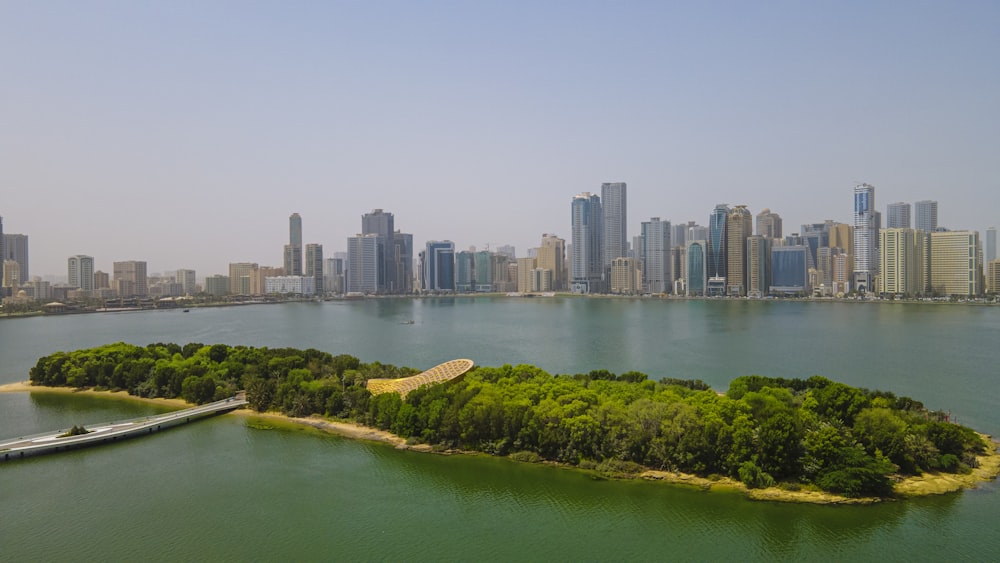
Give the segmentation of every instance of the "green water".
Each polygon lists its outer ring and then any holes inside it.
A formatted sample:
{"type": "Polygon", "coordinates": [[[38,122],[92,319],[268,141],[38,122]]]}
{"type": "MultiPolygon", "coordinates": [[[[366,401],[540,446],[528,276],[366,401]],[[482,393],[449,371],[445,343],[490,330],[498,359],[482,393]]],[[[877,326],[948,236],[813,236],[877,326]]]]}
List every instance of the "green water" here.
{"type": "MultiPolygon", "coordinates": [[[[996,559],[999,490],[995,483],[959,494],[865,507],[818,507],[748,502],[737,494],[704,492],[655,483],[597,481],[582,473],[483,457],[422,455],[304,430],[258,430],[244,418],[230,414],[139,440],[0,465],[0,560],[442,560],[578,559],[675,560],[857,560],[996,559]]],[[[530,362],[553,372],[571,373],[602,367],[618,372],[636,368],[655,376],[696,377],[722,389],[731,378],[748,372],[798,377],[818,373],[853,384],[890,389],[952,412],[964,423],[1000,435],[1000,398],[993,387],[1000,340],[1000,309],[928,306],[878,306],[822,303],[664,302],[566,298],[522,300],[508,299],[402,300],[269,306],[30,319],[0,322],[0,382],[23,380],[38,355],[119,340],[140,343],[165,341],[308,347],[418,367],[466,356],[484,365],[530,362]]],[[[158,411],[154,406],[117,400],[36,393],[0,395],[0,439],[82,423],[134,417],[158,411]]]]}

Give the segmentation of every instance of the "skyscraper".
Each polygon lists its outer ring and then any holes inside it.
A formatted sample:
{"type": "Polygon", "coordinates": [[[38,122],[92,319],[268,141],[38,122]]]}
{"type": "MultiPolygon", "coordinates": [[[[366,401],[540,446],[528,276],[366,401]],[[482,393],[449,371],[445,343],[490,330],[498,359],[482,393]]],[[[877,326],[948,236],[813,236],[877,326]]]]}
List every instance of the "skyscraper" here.
{"type": "Polygon", "coordinates": [[[896,202],[887,205],[887,220],[885,228],[891,229],[894,228],[911,228],[911,204],[903,202],[896,202]]]}
{"type": "Polygon", "coordinates": [[[354,293],[373,294],[378,292],[378,269],[381,258],[379,240],[379,236],[375,234],[358,234],[347,239],[348,253],[347,286],[346,291],[354,293]]]}
{"type": "Polygon", "coordinates": [[[726,222],[727,274],[727,294],[734,296],[745,296],[747,291],[746,275],[747,271],[747,239],[752,235],[753,219],[751,214],[745,205],[737,205],[728,213],[726,222]]]}
{"type": "Polygon", "coordinates": [[[931,261],[930,265],[931,279],[931,288],[934,293],[945,296],[958,295],[969,297],[980,295],[982,291],[983,270],[982,265],[982,249],[978,232],[973,231],[930,232],[930,242],[931,261]]]}
{"type": "Polygon", "coordinates": [[[747,285],[746,294],[751,297],[760,298],[768,293],[770,284],[770,270],[771,246],[774,239],[760,235],[756,235],[747,238],[747,285]]]}
{"type": "Polygon", "coordinates": [[[920,286],[921,278],[920,265],[922,261],[918,248],[917,230],[907,228],[890,228],[880,231],[879,259],[880,269],[878,289],[879,294],[900,295],[911,297],[923,291],[920,286]]]}
{"type": "Polygon", "coordinates": [[[393,291],[395,293],[408,294],[413,292],[413,235],[409,233],[402,233],[397,230],[393,235],[394,256],[395,262],[394,274],[392,278],[394,282],[393,291]]]}
{"type": "Polygon", "coordinates": [[[594,194],[585,192],[574,197],[571,206],[572,249],[571,274],[572,291],[576,293],[603,293],[602,279],[604,271],[602,253],[603,249],[602,238],[603,230],[602,225],[603,215],[601,198],[594,194]]]}
{"type": "Polygon", "coordinates": [[[324,293],[323,249],[321,244],[310,243],[305,246],[305,261],[304,276],[310,277],[314,277],[314,289],[316,294],[321,295],[324,293]]]}
{"type": "Polygon", "coordinates": [[[770,208],[764,208],[756,217],[756,234],[763,237],[771,239],[782,239],[782,219],[779,214],[771,212],[770,208]]]}
{"type": "Polygon", "coordinates": [[[3,231],[3,218],[4,217],[0,216],[0,269],[2,269],[2,265],[3,261],[7,259],[5,251],[5,239],[3,231]]]}
{"type": "Polygon", "coordinates": [[[426,244],[423,276],[424,280],[424,289],[428,291],[449,292],[455,291],[455,251],[453,241],[428,241],[426,244]]]}
{"type": "Polygon", "coordinates": [[[284,268],[286,275],[290,275],[299,276],[303,275],[302,238],[302,221],[299,213],[293,213],[289,218],[289,244],[284,247],[284,268]]]}
{"type": "Polygon", "coordinates": [[[707,285],[705,289],[706,295],[724,295],[726,290],[727,272],[728,264],[727,259],[726,220],[730,210],[728,204],[718,204],[710,215],[707,245],[706,267],[707,285]]]}
{"type": "Polygon", "coordinates": [[[245,262],[241,263],[229,263],[229,280],[230,284],[229,293],[235,295],[251,295],[253,292],[253,283],[254,271],[258,269],[258,264],[254,263],[245,262]]]}
{"type": "Polygon", "coordinates": [[[566,289],[566,280],[565,241],[557,236],[552,234],[543,234],[537,256],[537,267],[552,270],[552,289],[557,291],[566,289]]]}
{"type": "Polygon", "coordinates": [[[874,290],[873,283],[877,274],[877,265],[876,242],[877,235],[875,216],[875,187],[866,183],[862,183],[854,187],[854,289],[862,293],[874,290]]]}
{"type": "Polygon", "coordinates": [[[147,276],[147,265],[145,261],[123,261],[113,263],[114,287],[117,292],[119,297],[144,297],[148,295],[147,276]]]}
{"type": "Polygon", "coordinates": [[[808,250],[805,245],[795,246],[772,247],[772,252],[771,264],[772,280],[769,293],[783,295],[800,295],[808,292],[808,250]]]}
{"type": "Polygon", "coordinates": [[[627,219],[627,198],[626,183],[621,182],[603,183],[601,187],[601,202],[603,214],[603,242],[602,263],[604,271],[604,287],[602,291],[607,291],[612,261],[616,258],[628,256],[627,219]]]}
{"type": "Polygon", "coordinates": [[[685,285],[687,296],[700,296],[705,295],[706,287],[706,241],[702,240],[689,240],[686,246],[685,261],[686,259],[686,272],[685,285]]]}
{"type": "Polygon", "coordinates": [[[4,234],[4,254],[3,259],[16,261],[19,266],[19,279],[23,282],[30,280],[28,242],[28,236],[21,234],[4,234]]]}
{"type": "Polygon", "coordinates": [[[68,258],[68,284],[84,291],[92,291],[94,288],[94,260],[92,256],[76,255],[68,258]]]}
{"type": "Polygon", "coordinates": [[[493,291],[493,261],[492,259],[493,253],[487,250],[475,252],[473,269],[474,275],[474,291],[483,293],[493,291]]]}
{"type": "Polygon", "coordinates": [[[465,251],[459,251],[455,253],[455,291],[462,293],[473,292],[475,283],[474,275],[475,259],[475,252],[467,250],[465,251]]]}
{"type": "Polygon", "coordinates": [[[188,295],[193,295],[197,292],[196,283],[196,272],[192,269],[178,269],[175,273],[175,279],[177,283],[181,285],[183,294],[188,295]]]}
{"type": "Polygon", "coordinates": [[[641,223],[644,250],[641,256],[643,263],[643,281],[644,290],[652,294],[670,293],[673,286],[671,251],[672,246],[671,235],[671,225],[669,221],[661,221],[659,217],[654,217],[647,221],[641,223]]]}
{"type": "Polygon", "coordinates": [[[374,234],[380,237],[377,243],[380,247],[381,262],[378,266],[378,284],[380,293],[396,293],[398,288],[396,279],[396,247],[394,241],[394,215],[379,209],[374,209],[369,213],[362,215],[362,234],[374,234]]]}
{"type": "Polygon", "coordinates": [[[915,202],[915,229],[927,232],[933,232],[937,230],[938,226],[938,202],[931,200],[924,200],[915,202]]]}
{"type": "Polygon", "coordinates": [[[989,227],[986,231],[986,261],[987,263],[991,262],[997,258],[997,231],[996,227],[989,227]]]}

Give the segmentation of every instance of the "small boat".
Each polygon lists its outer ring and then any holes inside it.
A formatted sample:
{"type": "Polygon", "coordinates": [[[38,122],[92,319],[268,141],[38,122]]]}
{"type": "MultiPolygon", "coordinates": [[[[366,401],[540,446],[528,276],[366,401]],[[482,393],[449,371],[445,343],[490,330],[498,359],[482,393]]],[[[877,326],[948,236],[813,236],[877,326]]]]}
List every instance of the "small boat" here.
{"type": "Polygon", "coordinates": [[[190,310],[188,309],[184,309],[183,312],[186,313],[190,312],[190,310]]]}
{"type": "Polygon", "coordinates": [[[411,319],[407,320],[405,320],[400,322],[400,324],[407,325],[411,325],[415,324],[415,321],[411,319]]]}

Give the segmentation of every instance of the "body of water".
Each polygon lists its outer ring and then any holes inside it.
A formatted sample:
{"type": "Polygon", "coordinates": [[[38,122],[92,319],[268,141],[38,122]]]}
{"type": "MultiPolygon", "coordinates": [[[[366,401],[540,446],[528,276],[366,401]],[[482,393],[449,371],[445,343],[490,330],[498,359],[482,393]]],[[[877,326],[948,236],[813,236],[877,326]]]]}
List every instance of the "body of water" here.
{"type": "MultiPolygon", "coordinates": [[[[938,558],[995,559],[1000,534],[995,527],[1000,490],[995,483],[958,494],[864,507],[821,507],[749,502],[736,493],[708,493],[655,483],[596,481],[583,473],[484,457],[427,455],[301,430],[262,429],[244,417],[226,415],[140,440],[0,465],[0,553],[8,560],[487,559],[818,559],[905,560],[938,558]]],[[[114,342],[193,342],[310,348],[420,368],[463,356],[483,365],[530,363],[557,374],[605,368],[618,373],[635,369],[659,377],[698,378],[723,391],[733,377],[755,373],[793,378],[820,374],[846,383],[910,395],[932,408],[950,410],[962,423],[1000,435],[1000,396],[993,387],[1000,350],[1000,308],[795,302],[681,301],[564,298],[442,298],[369,300],[38,318],[0,321],[0,383],[24,380],[39,355],[114,342]]],[[[0,395],[0,438],[159,412],[161,407],[95,397],[20,393],[0,395]]]]}

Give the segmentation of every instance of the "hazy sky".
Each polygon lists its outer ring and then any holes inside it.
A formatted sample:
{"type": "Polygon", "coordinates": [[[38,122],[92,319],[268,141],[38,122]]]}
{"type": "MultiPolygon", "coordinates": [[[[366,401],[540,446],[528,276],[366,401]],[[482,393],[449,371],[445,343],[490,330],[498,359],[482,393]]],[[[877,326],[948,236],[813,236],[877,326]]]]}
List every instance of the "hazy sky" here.
{"type": "Polygon", "coordinates": [[[360,231],[362,214],[376,207],[392,211],[397,229],[412,233],[419,248],[428,239],[452,239],[458,247],[513,244],[521,256],[547,232],[570,238],[570,198],[610,180],[628,182],[629,237],[650,217],[705,224],[715,203],[748,204],[754,215],[766,206],[783,215],[786,233],[823,218],[850,222],[854,183],[873,183],[880,212],[888,202],[937,199],[942,226],[983,230],[1000,219],[1000,2],[557,2],[392,2],[0,1],[0,210],[6,232],[29,234],[32,275],[64,275],[69,254],[95,255],[97,268],[110,272],[113,260],[147,260],[150,273],[195,267],[198,277],[225,272],[231,260],[280,266],[292,211],[303,217],[304,242],[321,242],[327,255],[346,249],[346,238],[360,231]]]}

